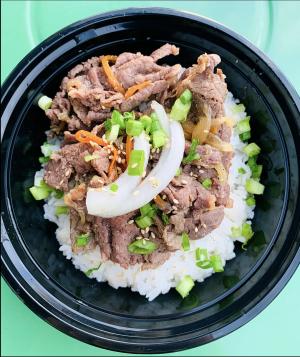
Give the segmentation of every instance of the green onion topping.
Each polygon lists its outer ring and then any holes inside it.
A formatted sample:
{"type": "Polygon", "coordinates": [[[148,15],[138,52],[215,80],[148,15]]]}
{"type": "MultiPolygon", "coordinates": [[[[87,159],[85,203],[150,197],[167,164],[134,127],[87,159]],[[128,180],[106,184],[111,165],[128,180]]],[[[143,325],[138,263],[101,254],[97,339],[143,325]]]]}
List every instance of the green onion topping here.
{"type": "MultiPolygon", "coordinates": [[[[111,120],[111,124],[114,125],[119,125],[120,130],[121,129],[125,129],[125,121],[123,116],[119,111],[115,110],[112,113],[111,120]]],[[[109,128],[108,130],[110,130],[109,128]]]]}
{"type": "Polygon", "coordinates": [[[184,232],[181,237],[182,239],[182,247],[184,251],[188,251],[190,249],[190,245],[189,236],[186,232],[184,232]]]}
{"type": "Polygon", "coordinates": [[[182,167],[178,168],[175,175],[176,177],[180,176],[182,172],[182,168],[180,168],[182,167]]]}
{"type": "Polygon", "coordinates": [[[233,238],[237,238],[241,237],[242,234],[241,229],[240,227],[231,227],[231,235],[229,235],[233,238]]]}
{"type": "Polygon", "coordinates": [[[250,178],[246,181],[245,187],[248,193],[252,194],[256,194],[258,195],[263,194],[265,186],[255,180],[250,178]]]}
{"type": "Polygon", "coordinates": [[[212,180],[210,178],[206,178],[202,183],[202,186],[207,189],[210,189],[212,185],[212,180]]]}
{"type": "Polygon", "coordinates": [[[126,134],[132,136],[139,136],[142,132],[144,128],[143,123],[137,120],[129,119],[126,123],[126,134]]]}
{"type": "Polygon", "coordinates": [[[255,199],[253,195],[248,195],[247,199],[245,200],[247,205],[250,206],[254,206],[256,203],[255,199]]]}
{"type": "Polygon", "coordinates": [[[158,148],[164,146],[166,142],[167,137],[166,137],[165,133],[161,130],[155,130],[152,135],[152,139],[153,147],[158,148]]]}
{"type": "Polygon", "coordinates": [[[240,134],[242,134],[246,132],[250,132],[251,128],[250,127],[250,116],[249,116],[244,119],[238,122],[236,126],[237,132],[240,134]]]}
{"type": "Polygon", "coordinates": [[[218,255],[212,255],[210,258],[210,259],[212,266],[213,270],[216,272],[223,272],[224,270],[222,260],[220,256],[218,255]]]}
{"type": "Polygon", "coordinates": [[[128,166],[128,175],[133,176],[142,176],[142,175],[144,171],[145,153],[144,150],[132,150],[131,152],[129,161],[128,166]]]}
{"type": "Polygon", "coordinates": [[[188,96],[189,95],[185,95],[184,92],[182,93],[183,97],[180,96],[174,103],[171,110],[170,114],[170,118],[172,119],[180,122],[185,121],[188,115],[189,111],[191,107],[191,101],[187,101],[186,103],[183,103],[187,100],[188,96]]]}
{"type": "Polygon", "coordinates": [[[252,132],[248,131],[246,132],[245,132],[241,134],[239,134],[239,136],[240,140],[244,142],[248,141],[251,137],[251,133],[252,132]]]}
{"type": "Polygon", "coordinates": [[[151,226],[153,223],[153,219],[148,216],[139,216],[139,217],[135,219],[135,221],[139,228],[144,229],[151,226]]]}
{"type": "Polygon", "coordinates": [[[105,136],[107,140],[107,141],[112,142],[113,142],[118,138],[120,127],[121,126],[117,124],[113,124],[115,125],[112,125],[110,131],[106,132],[105,136]]]}
{"type": "Polygon", "coordinates": [[[110,190],[113,192],[117,192],[119,187],[118,184],[114,183],[113,182],[110,186],[110,190]]]}
{"type": "Polygon", "coordinates": [[[68,214],[69,212],[69,208],[66,206],[56,206],[55,211],[55,215],[60,216],[58,215],[68,214]]]}
{"type": "Polygon", "coordinates": [[[86,277],[87,276],[89,276],[93,273],[92,272],[99,270],[99,269],[101,265],[101,262],[97,267],[93,268],[90,269],[85,272],[86,277]]]}
{"type": "Polygon", "coordinates": [[[151,129],[152,122],[152,118],[151,117],[147,115],[144,115],[140,117],[140,120],[144,127],[145,132],[148,134],[150,133],[151,129]]]}
{"type": "Polygon", "coordinates": [[[162,220],[164,225],[168,225],[169,223],[169,218],[167,214],[163,212],[161,216],[162,220]]]}
{"type": "Polygon", "coordinates": [[[84,156],[84,161],[88,162],[94,159],[98,159],[100,158],[99,154],[95,153],[91,154],[89,154],[84,156]]]}
{"type": "Polygon", "coordinates": [[[38,158],[40,159],[38,159],[41,164],[45,164],[49,162],[50,158],[49,156],[46,157],[44,156],[40,157],[38,158]]]}
{"type": "Polygon", "coordinates": [[[133,254],[149,254],[156,250],[157,246],[154,242],[144,239],[139,239],[141,240],[137,240],[128,245],[128,251],[133,254]]]}
{"type": "Polygon", "coordinates": [[[192,278],[188,275],[186,275],[177,285],[175,289],[182,297],[183,298],[184,298],[189,295],[190,290],[191,291],[195,284],[192,278]]]}
{"type": "Polygon", "coordinates": [[[259,154],[261,150],[259,146],[258,145],[254,143],[251,143],[247,145],[243,150],[249,157],[251,157],[255,156],[259,154]]]}
{"type": "Polygon", "coordinates": [[[38,101],[38,105],[42,110],[46,110],[50,108],[52,104],[52,99],[46,96],[41,96],[43,97],[40,97],[38,101]]]}
{"type": "Polygon", "coordinates": [[[238,169],[238,173],[243,174],[247,173],[246,172],[245,169],[241,167],[241,168],[238,169]]]}
{"type": "Polygon", "coordinates": [[[197,152],[198,141],[197,139],[193,139],[187,156],[182,160],[183,164],[186,164],[191,162],[200,158],[200,156],[197,152]]]}
{"type": "Polygon", "coordinates": [[[75,243],[77,247],[83,247],[87,245],[90,239],[89,233],[85,233],[85,234],[78,235],[77,234],[75,243]]]}

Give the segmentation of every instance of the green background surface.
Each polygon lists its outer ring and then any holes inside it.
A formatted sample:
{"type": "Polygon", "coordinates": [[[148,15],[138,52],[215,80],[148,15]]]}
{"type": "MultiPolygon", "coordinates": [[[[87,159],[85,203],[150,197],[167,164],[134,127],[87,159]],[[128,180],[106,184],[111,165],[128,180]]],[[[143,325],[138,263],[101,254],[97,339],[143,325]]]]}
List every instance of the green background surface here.
{"type": "MultiPolygon", "coordinates": [[[[73,22],[98,13],[115,9],[136,6],[160,6],[184,10],[200,14],[216,20],[243,35],[268,54],[289,79],[299,93],[300,89],[300,67],[299,63],[300,51],[299,39],[300,35],[300,1],[276,1],[272,2],[258,1],[118,1],[10,1],[1,1],[1,76],[2,82],[16,64],[35,46],[48,36],[73,22]]],[[[300,271],[299,268],[282,293],[258,316],[249,323],[228,336],[204,346],[173,354],[178,356],[183,355],[201,356],[210,355],[300,355],[299,331],[300,311],[300,271]]],[[[16,297],[2,279],[1,284],[1,355],[14,356],[18,355],[35,356],[57,355],[64,356],[120,356],[121,353],[108,351],[84,344],[58,331],[36,316],[16,297]]]]}

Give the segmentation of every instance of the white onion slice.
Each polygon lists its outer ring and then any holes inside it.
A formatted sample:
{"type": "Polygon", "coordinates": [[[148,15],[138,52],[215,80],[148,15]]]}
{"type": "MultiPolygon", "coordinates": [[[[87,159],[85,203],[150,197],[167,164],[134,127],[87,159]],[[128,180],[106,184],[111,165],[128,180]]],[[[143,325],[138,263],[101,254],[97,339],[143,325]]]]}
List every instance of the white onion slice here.
{"type": "MultiPolygon", "coordinates": [[[[117,192],[113,192],[109,189],[110,185],[104,187],[100,190],[90,188],[87,193],[86,203],[87,209],[89,214],[102,217],[114,217],[119,215],[119,210],[121,205],[126,205],[126,200],[129,193],[133,191],[142,180],[141,176],[132,176],[128,175],[127,170],[113,183],[118,184],[118,188],[117,192]]],[[[148,163],[150,151],[150,145],[143,132],[139,137],[134,137],[134,150],[144,150],[145,156],[144,169],[146,168],[148,163]]]]}

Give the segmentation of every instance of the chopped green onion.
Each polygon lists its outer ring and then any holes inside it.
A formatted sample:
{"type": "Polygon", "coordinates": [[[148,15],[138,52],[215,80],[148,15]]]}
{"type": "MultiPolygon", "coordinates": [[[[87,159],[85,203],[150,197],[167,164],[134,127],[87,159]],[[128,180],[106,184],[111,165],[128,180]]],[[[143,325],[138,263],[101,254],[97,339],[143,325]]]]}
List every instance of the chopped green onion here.
{"type": "Polygon", "coordinates": [[[236,113],[242,112],[245,111],[246,108],[245,107],[243,104],[236,104],[234,108],[233,107],[233,112],[236,113]]]}
{"type": "Polygon", "coordinates": [[[133,254],[149,254],[156,250],[157,246],[154,242],[148,240],[142,239],[138,239],[140,240],[137,240],[128,245],[128,251],[133,254]]]}
{"type": "Polygon", "coordinates": [[[148,216],[139,216],[139,217],[135,219],[135,221],[139,228],[144,229],[151,226],[153,223],[153,219],[148,216]]]}
{"type": "Polygon", "coordinates": [[[183,93],[181,94],[179,98],[180,98],[180,99],[183,104],[187,104],[191,102],[192,100],[192,93],[189,89],[185,89],[183,93]]]}
{"type": "Polygon", "coordinates": [[[131,119],[129,119],[126,123],[126,134],[132,136],[139,136],[142,132],[144,128],[143,123],[139,121],[131,119]]]}
{"type": "Polygon", "coordinates": [[[229,235],[233,238],[237,238],[241,237],[242,234],[241,229],[240,227],[231,227],[231,235],[229,235]]]}
{"type": "Polygon", "coordinates": [[[140,120],[144,127],[145,132],[146,132],[148,135],[151,130],[152,121],[151,117],[147,115],[144,115],[140,117],[140,120]]]}
{"type": "Polygon", "coordinates": [[[249,116],[244,119],[238,122],[236,126],[237,132],[240,134],[242,134],[246,132],[250,132],[251,128],[250,127],[250,116],[249,116]]]}
{"type": "Polygon", "coordinates": [[[210,178],[206,178],[202,183],[202,186],[207,189],[210,189],[212,185],[212,180],[210,178]]]}
{"type": "Polygon", "coordinates": [[[252,173],[252,177],[258,179],[260,178],[262,172],[263,166],[261,165],[257,165],[251,169],[252,173]]]}
{"type": "Polygon", "coordinates": [[[241,167],[241,168],[238,169],[238,173],[243,174],[247,173],[246,172],[245,169],[241,167]]]}
{"type": "Polygon", "coordinates": [[[52,104],[52,99],[46,96],[41,96],[43,97],[40,97],[38,101],[38,105],[42,110],[46,110],[50,108],[52,104]]]}
{"type": "Polygon", "coordinates": [[[115,110],[112,112],[111,121],[112,125],[119,125],[120,130],[121,129],[125,129],[125,121],[123,116],[119,111],[115,110]]]}
{"type": "Polygon", "coordinates": [[[212,255],[210,258],[210,259],[214,272],[223,272],[224,270],[222,260],[220,256],[218,255],[212,255]]]}
{"type": "Polygon", "coordinates": [[[205,260],[203,261],[197,261],[196,264],[199,268],[203,269],[207,269],[212,268],[212,264],[210,260],[205,260]]]}
{"type": "Polygon", "coordinates": [[[169,218],[167,214],[163,212],[161,216],[162,220],[164,225],[168,225],[169,223],[169,218]]]}
{"type": "Polygon", "coordinates": [[[200,156],[197,152],[198,141],[197,139],[193,139],[187,156],[182,160],[183,164],[186,164],[191,162],[200,158],[200,156]]]}
{"type": "Polygon", "coordinates": [[[181,122],[186,120],[188,114],[191,107],[191,102],[189,102],[185,104],[182,102],[180,98],[178,98],[173,105],[170,114],[170,118],[177,121],[181,122]]]}
{"type": "Polygon", "coordinates": [[[253,233],[252,228],[250,224],[246,223],[245,222],[242,226],[242,228],[241,232],[243,237],[246,238],[246,242],[247,241],[253,236],[254,232],[253,233]]]}
{"type": "Polygon", "coordinates": [[[28,188],[35,200],[42,200],[48,197],[50,193],[50,192],[47,188],[35,186],[34,186],[30,188],[28,188]]]}
{"type": "Polygon", "coordinates": [[[182,172],[182,168],[180,168],[182,167],[178,168],[175,175],[176,177],[180,176],[182,172]]]}
{"type": "Polygon", "coordinates": [[[118,184],[114,183],[113,182],[110,186],[110,190],[113,192],[117,192],[119,187],[118,184]]]}
{"type": "Polygon", "coordinates": [[[85,234],[78,235],[77,234],[75,243],[77,247],[83,247],[87,245],[90,239],[89,233],[85,233],[85,234]]]}
{"type": "Polygon", "coordinates": [[[68,214],[69,210],[70,209],[66,206],[56,206],[55,211],[55,215],[60,216],[58,215],[68,214]]]}
{"type": "Polygon", "coordinates": [[[112,121],[111,119],[107,119],[104,123],[104,127],[107,133],[108,132],[111,130],[112,126],[112,121]]]}
{"type": "Polygon", "coordinates": [[[53,191],[54,193],[54,197],[58,199],[62,198],[64,196],[64,192],[59,190],[54,189],[53,191]]]}
{"type": "Polygon", "coordinates": [[[164,146],[166,141],[166,137],[165,133],[161,130],[157,130],[153,132],[152,140],[153,144],[153,147],[158,148],[164,146]]]}
{"type": "Polygon", "coordinates": [[[255,199],[253,195],[249,195],[245,201],[248,206],[254,206],[256,203],[255,199]]]}
{"type": "Polygon", "coordinates": [[[45,142],[41,147],[41,151],[45,157],[50,157],[53,151],[52,149],[52,145],[47,142],[45,142]]]}
{"type": "Polygon", "coordinates": [[[100,158],[99,154],[95,153],[93,154],[89,154],[84,156],[84,161],[87,162],[88,162],[94,159],[98,159],[100,158]]]}
{"type": "Polygon", "coordinates": [[[246,181],[245,187],[248,193],[260,195],[261,194],[263,194],[265,186],[260,183],[259,182],[251,178],[246,181]]]}
{"type": "Polygon", "coordinates": [[[118,124],[113,124],[115,125],[112,125],[111,129],[108,133],[107,131],[105,135],[106,139],[110,142],[113,142],[118,138],[120,127],[118,124]]]}
{"type": "Polygon", "coordinates": [[[157,211],[157,209],[155,205],[152,205],[149,203],[140,208],[140,212],[143,217],[146,216],[152,218],[156,215],[157,211]]]}
{"type": "Polygon", "coordinates": [[[188,251],[190,249],[190,245],[189,236],[186,232],[184,232],[181,237],[182,239],[182,247],[184,251],[188,251]]]}
{"type": "Polygon", "coordinates": [[[151,115],[152,122],[151,125],[151,129],[150,131],[152,134],[156,131],[158,131],[162,130],[159,120],[156,113],[154,111],[151,115]]]}
{"type": "Polygon", "coordinates": [[[258,145],[254,143],[251,143],[247,145],[243,150],[249,157],[251,157],[255,156],[259,154],[261,150],[259,146],[258,145]]]}
{"type": "Polygon", "coordinates": [[[142,175],[144,171],[145,153],[144,150],[132,150],[130,154],[130,157],[128,165],[128,175],[133,176],[142,176],[142,175]]]}
{"type": "Polygon", "coordinates": [[[190,290],[191,291],[195,284],[192,278],[188,275],[186,275],[177,285],[175,289],[182,297],[183,298],[184,298],[189,295],[190,290]]]}
{"type": "Polygon", "coordinates": [[[197,262],[198,261],[204,261],[209,260],[208,258],[208,254],[207,249],[199,248],[197,248],[195,252],[197,262]]]}
{"type": "Polygon", "coordinates": [[[85,274],[86,276],[90,276],[92,272],[99,270],[99,269],[101,265],[101,263],[97,266],[99,267],[92,268],[86,271],[85,274]]]}
{"type": "Polygon", "coordinates": [[[132,112],[124,112],[123,115],[125,121],[133,119],[132,120],[136,119],[135,118],[135,114],[132,110],[132,112]]]}
{"type": "Polygon", "coordinates": [[[247,160],[247,164],[252,171],[253,169],[253,168],[257,166],[256,159],[257,161],[257,156],[252,156],[254,157],[249,157],[248,162],[247,160]]]}
{"type": "Polygon", "coordinates": [[[46,156],[41,156],[43,157],[39,157],[39,161],[41,164],[45,164],[49,162],[50,158],[49,156],[45,157],[46,156]]]}
{"type": "Polygon", "coordinates": [[[245,132],[241,134],[239,134],[239,136],[240,140],[244,142],[248,141],[251,137],[251,133],[252,132],[248,131],[246,132],[245,132]]]}

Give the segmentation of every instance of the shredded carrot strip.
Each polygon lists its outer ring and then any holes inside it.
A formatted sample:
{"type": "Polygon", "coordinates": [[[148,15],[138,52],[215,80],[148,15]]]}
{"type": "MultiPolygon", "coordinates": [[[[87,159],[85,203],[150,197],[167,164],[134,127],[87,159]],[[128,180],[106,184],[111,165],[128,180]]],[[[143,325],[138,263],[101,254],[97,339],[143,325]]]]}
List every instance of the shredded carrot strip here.
{"type": "Polygon", "coordinates": [[[130,155],[133,148],[133,141],[131,136],[127,135],[126,142],[126,160],[127,164],[129,163],[130,155]]]}
{"type": "Polygon", "coordinates": [[[125,99],[127,99],[137,92],[139,90],[143,89],[151,84],[151,82],[149,81],[144,81],[144,82],[134,85],[128,88],[125,94],[125,99]]]}
{"type": "Polygon", "coordinates": [[[101,59],[102,66],[105,73],[110,84],[111,84],[115,91],[119,92],[123,94],[125,93],[125,91],[123,87],[118,81],[109,65],[109,61],[111,61],[115,62],[117,58],[117,56],[107,55],[109,56],[103,56],[101,59]]]}
{"type": "MultiPolygon", "coordinates": [[[[76,140],[82,143],[87,143],[94,142],[102,146],[107,146],[108,144],[106,141],[96,135],[84,130],[80,130],[76,132],[75,136],[76,140]]],[[[118,154],[117,149],[113,146],[112,145],[113,154],[113,158],[108,171],[108,172],[110,176],[112,172],[118,158],[118,154]]]]}
{"type": "Polygon", "coordinates": [[[164,210],[165,206],[166,206],[166,202],[158,195],[154,197],[154,200],[156,204],[160,209],[164,210]]]}

